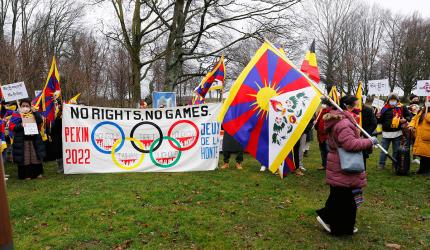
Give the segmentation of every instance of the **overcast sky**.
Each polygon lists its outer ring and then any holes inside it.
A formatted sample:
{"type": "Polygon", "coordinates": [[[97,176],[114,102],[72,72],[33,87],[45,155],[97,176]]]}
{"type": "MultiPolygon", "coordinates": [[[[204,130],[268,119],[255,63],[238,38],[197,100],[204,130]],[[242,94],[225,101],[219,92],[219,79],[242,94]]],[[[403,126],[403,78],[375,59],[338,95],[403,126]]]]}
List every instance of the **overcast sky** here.
{"type": "Polygon", "coordinates": [[[395,13],[399,13],[404,14],[406,15],[411,14],[416,11],[420,13],[423,17],[430,18],[430,0],[364,0],[367,2],[373,4],[371,3],[376,3],[380,5],[385,8],[392,10],[395,13]]]}

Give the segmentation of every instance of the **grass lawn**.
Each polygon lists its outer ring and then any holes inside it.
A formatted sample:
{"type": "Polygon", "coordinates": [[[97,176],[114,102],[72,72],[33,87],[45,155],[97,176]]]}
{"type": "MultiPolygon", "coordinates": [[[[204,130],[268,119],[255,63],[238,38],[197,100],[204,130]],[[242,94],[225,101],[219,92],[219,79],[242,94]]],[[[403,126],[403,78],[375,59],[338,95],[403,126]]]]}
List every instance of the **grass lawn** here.
{"type": "MultiPolygon", "coordinates": [[[[233,164],[229,170],[221,171],[169,174],[163,173],[100,174],[67,176],[55,174],[56,164],[50,163],[45,165],[45,179],[29,181],[18,181],[16,168],[8,164],[6,170],[11,177],[7,185],[16,249],[123,249],[160,248],[164,249],[193,248],[228,249],[246,248],[285,249],[387,249],[386,243],[400,244],[403,249],[430,249],[430,178],[413,175],[406,177],[394,176],[389,170],[381,171],[376,170],[377,161],[375,152],[369,162],[368,180],[370,185],[365,189],[365,202],[358,212],[357,225],[359,233],[352,237],[334,238],[324,232],[315,219],[315,210],[323,206],[328,194],[328,186],[324,185],[325,172],[316,170],[320,161],[318,148],[314,141],[310,155],[304,160],[308,170],[305,177],[288,176],[284,181],[269,173],[259,173],[259,164],[248,155],[245,159],[243,171],[234,170],[233,164]]],[[[412,171],[416,171],[417,165],[413,165],[412,171]]]]}

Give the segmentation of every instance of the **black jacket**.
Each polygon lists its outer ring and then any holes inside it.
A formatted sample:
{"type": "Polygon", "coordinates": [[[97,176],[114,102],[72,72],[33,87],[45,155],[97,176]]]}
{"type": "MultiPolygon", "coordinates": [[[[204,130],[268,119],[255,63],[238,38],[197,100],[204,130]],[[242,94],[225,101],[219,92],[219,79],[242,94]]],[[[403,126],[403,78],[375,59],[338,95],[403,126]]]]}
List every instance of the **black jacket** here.
{"type": "MultiPolygon", "coordinates": [[[[392,128],[391,126],[393,118],[393,108],[390,108],[384,112],[380,117],[378,120],[378,123],[382,124],[382,130],[385,132],[394,132],[399,131],[402,129],[400,125],[396,128],[392,128]]],[[[403,106],[402,107],[403,118],[407,120],[407,121],[411,121],[412,117],[412,115],[408,109],[407,107],[403,106]]]]}
{"type": "MultiPolygon", "coordinates": [[[[21,123],[16,125],[14,129],[13,153],[13,161],[19,165],[24,165],[24,140],[31,139],[35,148],[36,154],[39,160],[43,160],[45,155],[45,147],[42,139],[40,134],[28,136],[24,134],[24,129],[21,123]]],[[[41,115],[37,112],[33,112],[37,124],[40,125],[43,121],[41,115]]]]}
{"type": "Polygon", "coordinates": [[[377,119],[374,113],[372,108],[368,106],[364,105],[363,104],[362,111],[362,125],[364,130],[371,135],[372,135],[375,130],[377,127],[377,119]]]}
{"type": "Polygon", "coordinates": [[[61,159],[63,158],[62,153],[63,155],[62,148],[62,119],[58,117],[57,117],[49,132],[50,139],[45,142],[46,149],[47,155],[46,153],[45,161],[52,161],[57,159],[61,159]]]}

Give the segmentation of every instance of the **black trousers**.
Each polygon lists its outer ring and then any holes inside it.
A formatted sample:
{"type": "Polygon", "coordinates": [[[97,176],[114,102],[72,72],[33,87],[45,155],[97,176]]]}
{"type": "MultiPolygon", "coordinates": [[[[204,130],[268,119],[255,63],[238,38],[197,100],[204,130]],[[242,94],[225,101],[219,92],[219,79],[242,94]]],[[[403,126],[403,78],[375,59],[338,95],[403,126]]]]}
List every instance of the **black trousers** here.
{"type": "Polygon", "coordinates": [[[317,210],[317,214],[321,217],[324,222],[330,225],[331,233],[336,236],[345,235],[352,235],[354,228],[356,220],[356,216],[357,208],[352,191],[352,188],[336,187],[330,186],[330,194],[327,200],[324,208],[317,210]]]}
{"type": "MultiPolygon", "coordinates": [[[[232,153],[233,152],[227,151],[223,150],[225,151],[223,151],[224,163],[229,163],[230,157],[232,153]]],[[[240,164],[241,163],[243,162],[243,151],[239,151],[238,153],[237,151],[236,162],[240,164]]]]}
{"type": "Polygon", "coordinates": [[[34,179],[43,174],[44,173],[43,166],[42,164],[31,164],[29,165],[18,165],[18,178],[21,179],[25,179],[29,178],[34,179]]]}
{"type": "Polygon", "coordinates": [[[421,156],[420,159],[420,166],[417,172],[417,174],[426,174],[430,173],[430,157],[425,157],[421,156]]]}

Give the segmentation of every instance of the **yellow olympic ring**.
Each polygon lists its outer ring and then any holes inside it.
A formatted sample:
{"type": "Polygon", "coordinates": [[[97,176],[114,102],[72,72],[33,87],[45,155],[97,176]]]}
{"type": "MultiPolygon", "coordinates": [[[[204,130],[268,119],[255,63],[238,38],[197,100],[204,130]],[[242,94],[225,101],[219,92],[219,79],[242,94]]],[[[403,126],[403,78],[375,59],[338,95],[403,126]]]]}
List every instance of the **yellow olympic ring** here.
{"type": "MultiPolygon", "coordinates": [[[[137,168],[143,162],[144,158],[144,154],[141,154],[141,156],[138,162],[135,164],[131,166],[125,166],[120,163],[116,158],[115,153],[116,149],[121,142],[122,140],[120,139],[116,141],[112,147],[112,150],[111,155],[114,163],[120,168],[126,170],[131,170],[137,168]]],[[[134,138],[125,138],[125,140],[127,140],[135,142],[140,148],[144,148],[144,146],[141,141],[138,140],[134,138]]]]}

